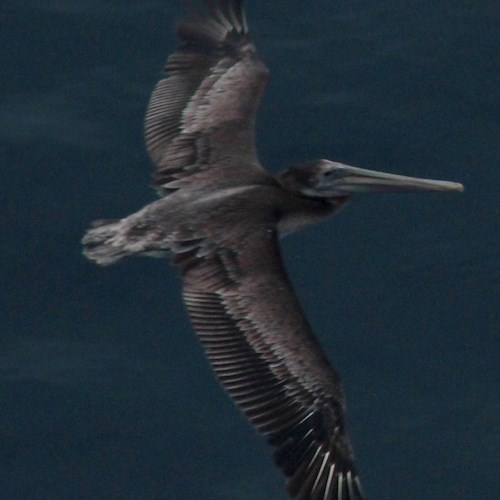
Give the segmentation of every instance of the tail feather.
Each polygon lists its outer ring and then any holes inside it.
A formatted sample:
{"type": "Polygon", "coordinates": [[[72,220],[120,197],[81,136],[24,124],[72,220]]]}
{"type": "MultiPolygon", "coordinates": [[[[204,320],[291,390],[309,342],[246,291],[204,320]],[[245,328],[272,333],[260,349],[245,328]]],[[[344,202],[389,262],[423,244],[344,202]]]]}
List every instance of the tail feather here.
{"type": "Polygon", "coordinates": [[[102,265],[107,265],[112,264],[133,253],[128,249],[125,241],[119,237],[122,221],[118,219],[106,219],[94,221],[82,240],[84,247],[84,255],[88,258],[102,265]]]}

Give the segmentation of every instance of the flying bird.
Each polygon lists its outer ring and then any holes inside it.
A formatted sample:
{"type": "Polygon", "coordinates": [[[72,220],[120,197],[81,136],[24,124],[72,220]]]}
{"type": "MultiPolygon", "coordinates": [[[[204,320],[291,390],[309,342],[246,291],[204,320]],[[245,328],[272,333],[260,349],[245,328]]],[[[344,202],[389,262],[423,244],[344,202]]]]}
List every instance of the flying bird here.
{"type": "Polygon", "coordinates": [[[250,37],[242,0],[204,0],[178,23],[176,31],[178,46],[165,65],[167,77],[159,81],[152,94],[145,120],[145,138],[148,152],[156,168],[153,184],[161,198],[123,219],[96,221],[83,238],[85,256],[104,266],[133,255],[169,256],[178,265],[183,281],[182,295],[193,326],[221,385],[274,449],[275,462],[287,478],[286,487],[290,496],[297,499],[359,500],[364,498],[346,426],[344,393],[339,378],[320,347],[294,293],[280,256],[280,237],[336,214],[355,194],[367,192],[461,191],[464,187],[458,183],[408,177],[363,169],[324,159],[289,168],[277,176],[270,175],[260,164],[255,144],[255,123],[258,106],[269,80],[268,69],[259,58],[250,37]]]}

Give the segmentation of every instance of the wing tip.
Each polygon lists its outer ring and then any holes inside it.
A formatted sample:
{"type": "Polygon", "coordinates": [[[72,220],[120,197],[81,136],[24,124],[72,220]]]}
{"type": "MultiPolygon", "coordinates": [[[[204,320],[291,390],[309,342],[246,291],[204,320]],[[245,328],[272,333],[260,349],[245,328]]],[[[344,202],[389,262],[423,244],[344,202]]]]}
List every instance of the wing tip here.
{"type": "Polygon", "coordinates": [[[243,0],[204,0],[201,5],[190,0],[184,2],[187,15],[178,21],[176,28],[176,35],[181,44],[180,48],[190,49],[194,46],[221,50],[226,46],[238,45],[243,41],[248,41],[248,25],[243,5],[243,0]]]}
{"type": "Polygon", "coordinates": [[[286,484],[286,488],[291,497],[297,500],[308,500],[312,499],[325,500],[367,500],[358,475],[353,469],[345,469],[339,468],[337,463],[327,463],[329,460],[329,452],[321,456],[316,454],[306,468],[306,473],[301,474],[301,478],[293,477],[289,478],[286,484]]]}

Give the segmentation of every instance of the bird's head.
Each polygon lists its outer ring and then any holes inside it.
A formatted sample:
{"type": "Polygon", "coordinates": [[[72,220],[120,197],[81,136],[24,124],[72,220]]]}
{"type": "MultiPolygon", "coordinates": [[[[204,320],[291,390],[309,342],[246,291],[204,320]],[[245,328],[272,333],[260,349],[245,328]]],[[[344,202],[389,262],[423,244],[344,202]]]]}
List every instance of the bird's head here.
{"type": "Polygon", "coordinates": [[[428,191],[463,191],[463,185],[455,182],[417,178],[358,168],[337,162],[321,159],[302,165],[290,168],[277,177],[282,186],[290,191],[308,197],[334,200],[340,198],[344,199],[358,193],[371,192],[405,192],[428,191]]]}

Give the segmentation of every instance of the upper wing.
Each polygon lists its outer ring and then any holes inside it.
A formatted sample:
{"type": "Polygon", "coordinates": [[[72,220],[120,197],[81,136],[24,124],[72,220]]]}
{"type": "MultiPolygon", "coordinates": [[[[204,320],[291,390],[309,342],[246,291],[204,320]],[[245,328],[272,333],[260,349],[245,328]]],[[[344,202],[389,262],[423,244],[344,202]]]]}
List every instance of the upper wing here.
{"type": "Polygon", "coordinates": [[[258,58],[254,47],[250,40],[242,0],[204,0],[203,10],[192,13],[191,17],[180,22],[177,27],[178,49],[168,59],[166,67],[169,77],[160,81],[153,92],[146,115],[145,134],[147,149],[158,169],[155,176],[154,185],[163,194],[188,186],[233,184],[262,173],[255,150],[255,120],[260,98],[268,84],[268,70],[258,58]]]}
{"type": "Polygon", "coordinates": [[[177,262],[181,264],[184,284],[183,296],[194,327],[199,336],[219,380],[249,419],[276,449],[274,459],[288,479],[287,488],[292,497],[305,500],[359,500],[363,498],[361,487],[353,462],[353,455],[344,420],[345,402],[339,379],[327,361],[313,335],[290,285],[281,261],[277,237],[274,230],[262,226],[238,235],[237,242],[231,229],[221,236],[205,237],[201,233],[178,242],[177,262]]]}

